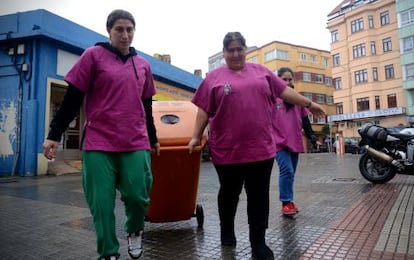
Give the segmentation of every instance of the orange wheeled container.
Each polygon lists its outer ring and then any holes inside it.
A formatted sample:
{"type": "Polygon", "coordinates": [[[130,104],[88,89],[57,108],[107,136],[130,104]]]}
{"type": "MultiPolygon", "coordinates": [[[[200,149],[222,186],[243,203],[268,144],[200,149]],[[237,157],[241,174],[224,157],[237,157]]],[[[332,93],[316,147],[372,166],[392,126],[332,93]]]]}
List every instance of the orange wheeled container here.
{"type": "Polygon", "coordinates": [[[159,157],[153,153],[151,159],[153,179],[153,184],[150,196],[150,202],[146,217],[147,220],[154,223],[187,220],[194,216],[197,219],[198,227],[202,227],[204,222],[204,215],[202,205],[196,204],[202,151],[207,141],[207,134],[205,133],[202,138],[200,147],[198,147],[196,152],[189,154],[188,144],[191,139],[197,112],[197,107],[189,101],[153,101],[153,113],[154,121],[157,131],[157,135],[161,148],[159,157]]]}

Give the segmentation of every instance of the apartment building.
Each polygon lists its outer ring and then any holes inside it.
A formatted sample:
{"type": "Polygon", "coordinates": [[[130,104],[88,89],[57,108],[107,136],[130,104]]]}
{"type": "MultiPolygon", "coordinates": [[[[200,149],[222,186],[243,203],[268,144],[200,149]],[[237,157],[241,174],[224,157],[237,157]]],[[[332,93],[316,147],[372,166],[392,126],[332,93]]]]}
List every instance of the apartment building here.
{"type": "Polygon", "coordinates": [[[400,48],[400,59],[402,71],[402,84],[406,97],[406,108],[407,122],[412,125],[414,122],[414,1],[410,0],[396,0],[396,10],[398,23],[398,27],[400,48]]]}
{"type": "Polygon", "coordinates": [[[332,76],[335,89],[333,96],[336,107],[336,113],[328,118],[338,127],[339,133],[345,137],[359,137],[357,129],[365,123],[372,123],[385,126],[407,125],[406,114],[406,95],[402,85],[403,75],[400,60],[400,47],[395,0],[345,0],[328,15],[328,28],[331,33],[332,76]]]}
{"type": "MultiPolygon", "coordinates": [[[[331,56],[329,51],[323,50],[277,41],[273,41],[261,47],[252,46],[247,49],[246,58],[247,62],[262,64],[277,74],[278,68],[283,67],[290,67],[295,73],[295,90],[305,96],[311,99],[322,106],[326,110],[327,114],[335,114],[335,107],[333,99],[333,94],[334,90],[332,82],[331,71],[331,56]]],[[[336,132],[336,128],[329,127],[329,123],[326,118],[313,118],[312,115],[310,119],[313,128],[318,137],[319,141],[323,143],[336,132]]],[[[210,71],[226,63],[221,52],[214,55],[209,58],[209,69],[210,71]]]]}

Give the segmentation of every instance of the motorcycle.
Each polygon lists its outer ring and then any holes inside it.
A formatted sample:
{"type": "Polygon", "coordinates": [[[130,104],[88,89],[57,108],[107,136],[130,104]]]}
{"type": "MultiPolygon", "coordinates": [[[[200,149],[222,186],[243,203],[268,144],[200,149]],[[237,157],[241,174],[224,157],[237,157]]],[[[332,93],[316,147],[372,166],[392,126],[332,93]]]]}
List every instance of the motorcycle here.
{"type": "Polygon", "coordinates": [[[362,139],[359,143],[360,148],[364,151],[359,161],[359,169],[363,177],[370,182],[378,184],[385,183],[394,178],[396,174],[403,174],[414,175],[414,135],[403,133],[395,133],[388,130],[387,128],[368,124],[361,127],[358,132],[362,139]]]}

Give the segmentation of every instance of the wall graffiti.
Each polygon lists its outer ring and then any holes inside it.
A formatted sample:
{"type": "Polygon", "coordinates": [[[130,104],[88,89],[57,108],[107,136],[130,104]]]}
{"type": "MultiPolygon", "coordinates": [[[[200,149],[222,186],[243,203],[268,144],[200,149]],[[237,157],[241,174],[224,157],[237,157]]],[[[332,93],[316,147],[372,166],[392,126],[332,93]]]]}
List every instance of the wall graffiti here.
{"type": "Polygon", "coordinates": [[[0,100],[0,157],[4,158],[8,156],[13,155],[13,150],[12,145],[15,141],[17,136],[17,105],[15,101],[5,100],[0,100]]]}

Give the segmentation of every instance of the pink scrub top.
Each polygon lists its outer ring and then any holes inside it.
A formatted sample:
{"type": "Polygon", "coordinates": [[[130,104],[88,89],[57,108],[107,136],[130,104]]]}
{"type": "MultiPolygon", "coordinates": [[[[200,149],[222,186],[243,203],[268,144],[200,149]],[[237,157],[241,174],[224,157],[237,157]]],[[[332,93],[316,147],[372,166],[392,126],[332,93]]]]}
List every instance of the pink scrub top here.
{"type": "Polygon", "coordinates": [[[283,149],[287,149],[292,152],[304,152],[302,133],[302,118],[309,115],[310,111],[303,107],[296,105],[287,110],[284,102],[282,99],[278,98],[276,102],[274,116],[272,121],[275,135],[276,147],[276,152],[277,152],[283,149]]]}
{"type": "Polygon", "coordinates": [[[209,143],[212,159],[215,164],[230,164],[260,161],[275,157],[275,144],[271,120],[276,98],[286,89],[286,83],[265,67],[258,64],[246,63],[241,73],[234,72],[225,65],[209,73],[200,85],[192,99],[193,103],[209,114],[209,143]]]}
{"type": "Polygon", "coordinates": [[[125,151],[148,150],[150,146],[146,126],[146,117],[142,99],[149,98],[155,94],[155,88],[152,74],[148,61],[137,55],[129,57],[125,63],[115,54],[101,46],[95,46],[86,50],[65,77],[64,80],[83,91],[85,95],[85,110],[86,116],[83,149],[89,150],[112,151],[116,152],[125,151]]]}

